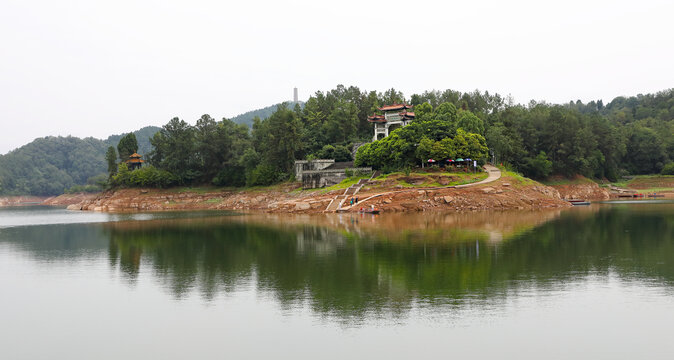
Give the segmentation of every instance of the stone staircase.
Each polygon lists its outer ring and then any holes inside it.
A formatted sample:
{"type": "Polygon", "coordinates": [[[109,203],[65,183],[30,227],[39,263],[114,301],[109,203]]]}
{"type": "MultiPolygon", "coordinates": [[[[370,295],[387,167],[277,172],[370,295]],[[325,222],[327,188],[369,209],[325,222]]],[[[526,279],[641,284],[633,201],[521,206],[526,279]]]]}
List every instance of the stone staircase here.
{"type": "Polygon", "coordinates": [[[345,201],[349,201],[351,197],[354,197],[362,187],[362,186],[366,184],[370,179],[360,179],[358,182],[348,187],[342,195],[337,195],[330,203],[327,207],[325,212],[336,212],[340,210],[345,201]]]}

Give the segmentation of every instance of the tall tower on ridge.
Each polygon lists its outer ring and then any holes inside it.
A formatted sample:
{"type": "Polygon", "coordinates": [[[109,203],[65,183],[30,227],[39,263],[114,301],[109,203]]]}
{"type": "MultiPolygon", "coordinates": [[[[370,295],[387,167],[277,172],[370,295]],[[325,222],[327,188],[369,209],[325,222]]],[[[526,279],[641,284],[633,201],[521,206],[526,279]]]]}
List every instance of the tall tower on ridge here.
{"type": "Polygon", "coordinates": [[[293,100],[296,104],[298,101],[298,90],[296,86],[294,89],[294,93],[293,100]]]}

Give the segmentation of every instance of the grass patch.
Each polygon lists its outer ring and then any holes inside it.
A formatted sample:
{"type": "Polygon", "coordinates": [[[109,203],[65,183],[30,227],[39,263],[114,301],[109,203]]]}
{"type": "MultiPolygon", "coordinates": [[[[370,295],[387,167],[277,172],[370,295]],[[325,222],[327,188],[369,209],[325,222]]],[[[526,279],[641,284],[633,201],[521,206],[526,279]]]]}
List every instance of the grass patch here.
{"type": "Polygon", "coordinates": [[[374,179],[375,186],[388,187],[417,188],[428,188],[453,186],[467,184],[477,182],[486,179],[489,175],[485,172],[472,173],[462,172],[426,172],[421,171],[417,172],[411,172],[408,174],[404,172],[395,172],[380,176],[374,179]],[[453,180],[443,185],[439,182],[441,178],[449,178],[453,180]]]}
{"type": "Polygon", "coordinates": [[[540,183],[550,186],[555,185],[570,185],[591,184],[596,182],[592,180],[581,176],[572,178],[558,177],[552,177],[545,180],[540,183]]]}
{"type": "Polygon", "coordinates": [[[213,187],[175,187],[177,188],[173,188],[169,189],[170,192],[175,193],[189,193],[204,194],[210,192],[212,192],[217,189],[213,187]]]}
{"type": "Polygon", "coordinates": [[[366,175],[362,176],[356,176],[344,179],[343,181],[337,184],[327,187],[318,190],[322,193],[326,193],[332,191],[345,189],[357,183],[362,179],[369,179],[370,175],[366,175]]]}
{"type": "Polygon", "coordinates": [[[674,175],[640,175],[627,179],[622,179],[616,182],[612,182],[611,185],[622,188],[626,188],[639,191],[640,192],[661,192],[674,190],[674,175]]]}
{"type": "Polygon", "coordinates": [[[627,183],[630,188],[646,190],[647,189],[674,189],[674,175],[640,175],[632,179],[627,183]]]}
{"type": "Polygon", "coordinates": [[[521,186],[536,185],[539,183],[529,178],[524,177],[524,176],[519,173],[512,171],[503,171],[502,169],[502,176],[511,178],[513,182],[517,182],[516,183],[511,185],[517,186],[521,186]]]}
{"type": "Polygon", "coordinates": [[[458,174],[461,178],[461,180],[453,182],[451,182],[448,186],[462,185],[467,184],[478,182],[484,180],[488,177],[488,173],[484,172],[480,172],[482,173],[468,174],[458,174]]]}

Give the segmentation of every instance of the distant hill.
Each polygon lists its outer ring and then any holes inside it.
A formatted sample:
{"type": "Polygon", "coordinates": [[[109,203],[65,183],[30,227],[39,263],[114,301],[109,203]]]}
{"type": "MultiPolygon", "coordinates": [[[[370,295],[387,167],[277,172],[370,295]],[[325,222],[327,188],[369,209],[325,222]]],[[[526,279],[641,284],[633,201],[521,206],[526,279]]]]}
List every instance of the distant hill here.
{"type": "MultiPolygon", "coordinates": [[[[267,118],[273,114],[281,103],[255,110],[250,111],[236,116],[230,119],[234,122],[240,124],[244,124],[248,126],[248,127],[252,127],[253,120],[256,116],[263,120],[267,118]]],[[[287,102],[289,108],[293,109],[297,103],[303,108],[305,103],[301,101],[296,103],[294,102],[287,102]]]]}
{"type": "MultiPolygon", "coordinates": [[[[44,196],[61,194],[64,190],[76,185],[85,185],[89,178],[107,172],[107,166],[105,160],[105,153],[109,146],[116,146],[122,135],[111,135],[105,140],[96,139],[91,137],[82,139],[77,137],[57,137],[53,136],[38,138],[27,144],[4,155],[0,155],[0,194],[13,195],[35,195],[44,196]]],[[[155,132],[159,131],[160,127],[148,126],[134,132],[139,145],[139,153],[145,155],[151,151],[149,139],[155,132]]]]}
{"type": "MultiPolygon", "coordinates": [[[[112,146],[116,147],[119,141],[126,133],[112,135],[103,140],[90,137],[86,138],[53,136],[39,138],[4,155],[0,155],[0,195],[30,195],[47,196],[61,194],[67,189],[75,185],[84,185],[92,177],[107,173],[107,166],[105,160],[105,154],[108,147],[112,146]]],[[[138,153],[145,156],[153,150],[149,139],[162,128],[154,126],[147,126],[134,131],[139,147],[138,153]]],[[[232,121],[252,127],[253,119],[257,116],[264,120],[275,111],[280,103],[263,108],[247,112],[231,119],[232,121]]],[[[296,102],[287,102],[290,109],[294,108],[296,102]]],[[[299,102],[300,106],[304,106],[304,102],[299,102]]]]}

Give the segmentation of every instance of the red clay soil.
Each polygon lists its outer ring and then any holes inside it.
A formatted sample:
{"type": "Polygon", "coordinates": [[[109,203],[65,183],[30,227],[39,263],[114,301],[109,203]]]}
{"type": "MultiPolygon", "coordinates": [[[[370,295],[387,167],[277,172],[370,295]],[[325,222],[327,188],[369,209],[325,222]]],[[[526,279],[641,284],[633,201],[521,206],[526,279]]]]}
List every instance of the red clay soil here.
{"type": "MultiPolygon", "coordinates": [[[[174,190],[142,189],[123,189],[99,194],[95,197],[72,203],[68,208],[86,210],[115,212],[138,211],[205,210],[209,209],[275,213],[323,213],[335,196],[343,194],[344,189],[323,194],[318,191],[296,191],[297,184],[264,191],[251,190],[241,191],[206,190],[178,192],[174,190]]],[[[399,211],[456,211],[502,209],[531,209],[569,207],[569,203],[560,199],[559,192],[553,188],[534,182],[525,183],[510,177],[504,177],[494,182],[469,188],[446,188],[440,189],[408,188],[398,192],[379,197],[363,204],[364,207],[373,205],[384,212],[399,211]]],[[[384,189],[378,187],[369,190],[365,187],[357,196],[362,200],[373,194],[400,189],[384,189]]],[[[350,211],[358,211],[360,207],[355,205],[350,211]]]]}
{"type": "Polygon", "coordinates": [[[562,199],[573,199],[596,200],[606,200],[610,198],[610,193],[607,189],[601,188],[597,183],[591,182],[593,183],[568,184],[562,185],[552,185],[550,186],[558,191],[562,199]]]}

